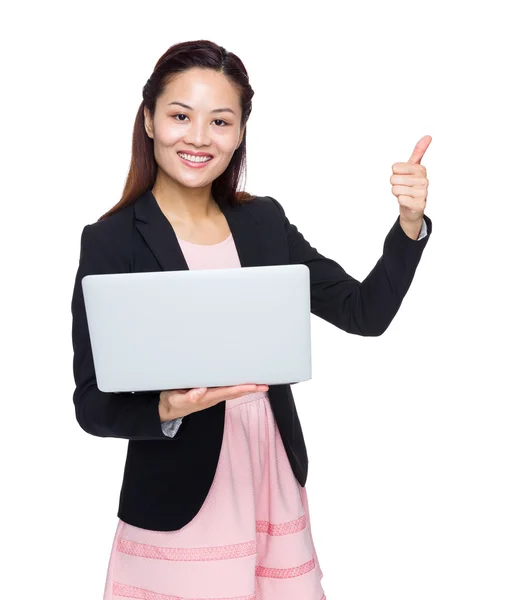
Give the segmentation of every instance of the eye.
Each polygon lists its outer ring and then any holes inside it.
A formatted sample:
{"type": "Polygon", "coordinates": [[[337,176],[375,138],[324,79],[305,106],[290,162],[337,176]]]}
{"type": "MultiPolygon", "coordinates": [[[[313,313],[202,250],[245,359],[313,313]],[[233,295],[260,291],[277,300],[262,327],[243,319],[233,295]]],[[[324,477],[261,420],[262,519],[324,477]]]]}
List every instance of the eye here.
{"type": "MultiPolygon", "coordinates": [[[[183,122],[186,120],[184,119],[177,119],[177,117],[182,117],[189,118],[184,113],[180,113],[178,114],[172,115],[172,119],[173,118],[176,120],[180,120],[178,121],[183,122]]],[[[230,124],[229,123],[221,119],[216,119],[213,121],[217,121],[224,124],[223,127],[227,126],[230,124]]],[[[221,125],[217,125],[220,127],[221,125]]]]}

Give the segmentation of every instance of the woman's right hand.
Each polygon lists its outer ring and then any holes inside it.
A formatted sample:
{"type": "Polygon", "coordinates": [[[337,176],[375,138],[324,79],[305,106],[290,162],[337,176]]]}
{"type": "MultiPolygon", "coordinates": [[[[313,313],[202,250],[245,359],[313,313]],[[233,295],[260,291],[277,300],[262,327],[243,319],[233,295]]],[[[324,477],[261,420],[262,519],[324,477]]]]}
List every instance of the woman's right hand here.
{"type": "Polygon", "coordinates": [[[258,392],[263,392],[268,390],[268,385],[252,384],[243,384],[245,385],[205,388],[180,389],[172,390],[165,390],[160,393],[159,409],[160,419],[163,422],[185,416],[191,413],[206,409],[224,400],[230,400],[246,394],[258,392]]]}

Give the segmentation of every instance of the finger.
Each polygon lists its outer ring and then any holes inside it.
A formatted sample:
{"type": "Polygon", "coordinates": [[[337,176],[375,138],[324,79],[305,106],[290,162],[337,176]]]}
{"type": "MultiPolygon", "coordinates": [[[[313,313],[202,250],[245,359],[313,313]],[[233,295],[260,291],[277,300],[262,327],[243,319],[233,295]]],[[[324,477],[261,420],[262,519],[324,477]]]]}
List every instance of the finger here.
{"type": "Polygon", "coordinates": [[[207,390],[206,386],[202,388],[195,388],[190,391],[189,395],[192,400],[197,400],[201,398],[205,395],[207,391],[207,390]]]}
{"type": "Polygon", "coordinates": [[[268,390],[268,385],[248,384],[244,384],[242,385],[229,387],[221,392],[221,388],[218,388],[218,392],[215,397],[218,399],[227,399],[229,396],[234,398],[259,391],[264,391],[268,390]]]}
{"type": "Polygon", "coordinates": [[[407,175],[392,175],[390,179],[391,184],[396,185],[396,184],[401,185],[417,187],[426,187],[428,184],[428,179],[419,177],[414,177],[407,175]]]}
{"type": "Polygon", "coordinates": [[[410,196],[414,198],[422,198],[426,197],[427,193],[426,188],[413,187],[398,185],[393,185],[392,188],[392,192],[394,196],[399,196],[400,194],[410,196]]]}
{"type": "Polygon", "coordinates": [[[412,154],[407,162],[414,164],[419,164],[423,156],[426,151],[432,140],[431,136],[426,135],[417,142],[412,154]]]}
{"type": "Polygon", "coordinates": [[[392,165],[392,170],[394,174],[398,174],[409,175],[416,177],[426,177],[426,168],[422,165],[409,163],[397,162],[392,165]]]}
{"type": "Polygon", "coordinates": [[[244,384],[246,385],[230,386],[224,386],[220,387],[210,388],[206,397],[207,400],[217,400],[224,399],[230,396],[235,396],[242,395],[256,391],[257,386],[252,384],[244,384]]]}
{"type": "Polygon", "coordinates": [[[240,390],[246,388],[248,389],[256,387],[256,384],[239,384],[241,385],[231,386],[224,386],[211,388],[215,390],[228,391],[240,390]]]}
{"type": "Polygon", "coordinates": [[[248,393],[266,388],[268,389],[268,385],[266,384],[244,384],[239,386],[235,386],[229,389],[233,392],[240,393],[248,393]]]}

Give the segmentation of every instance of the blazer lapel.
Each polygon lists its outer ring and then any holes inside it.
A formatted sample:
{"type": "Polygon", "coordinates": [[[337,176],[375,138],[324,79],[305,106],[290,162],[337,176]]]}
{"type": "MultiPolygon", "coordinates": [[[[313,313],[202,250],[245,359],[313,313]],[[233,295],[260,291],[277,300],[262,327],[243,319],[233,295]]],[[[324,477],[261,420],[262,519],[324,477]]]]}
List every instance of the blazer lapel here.
{"type": "MultiPolygon", "coordinates": [[[[136,226],[154,255],[163,271],[180,270],[190,270],[183,254],[173,227],[161,210],[151,190],[148,190],[135,201],[134,208],[136,226]]],[[[267,253],[263,245],[263,231],[260,232],[260,225],[246,205],[232,207],[226,203],[218,203],[225,216],[232,234],[242,267],[258,266],[269,264],[266,259],[267,253]]]]}

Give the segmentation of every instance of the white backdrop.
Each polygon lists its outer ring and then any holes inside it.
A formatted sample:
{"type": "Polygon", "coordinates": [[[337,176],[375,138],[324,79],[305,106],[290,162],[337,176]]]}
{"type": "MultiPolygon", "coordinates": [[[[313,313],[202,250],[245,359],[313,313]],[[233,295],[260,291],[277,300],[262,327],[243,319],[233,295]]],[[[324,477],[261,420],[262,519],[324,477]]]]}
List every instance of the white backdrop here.
{"type": "Polygon", "coordinates": [[[248,70],[255,95],[248,131],[248,172],[246,191],[279,199],[289,217],[311,244],[362,281],[381,256],[384,239],[399,213],[389,180],[393,162],[407,161],[417,141],[426,133],[434,138],[423,159],[430,185],[426,212],[435,227],[403,305],[386,333],[377,339],[348,335],[312,315],[313,380],[293,387],[310,457],[307,487],[315,542],[324,575],[322,584],[329,600],[475,600],[516,598],[516,396],[510,370],[514,367],[515,151],[514,33],[506,2],[380,3],[221,2],[69,3],[26,3],[6,12],[2,37],[2,354],[3,542],[10,565],[1,579],[6,598],[101,599],[113,537],[127,441],[89,436],[78,426],[74,415],[70,304],[82,229],[118,202],[129,163],[132,127],[143,87],[157,59],[169,46],[181,41],[210,38],[240,56],[248,70]]]}

